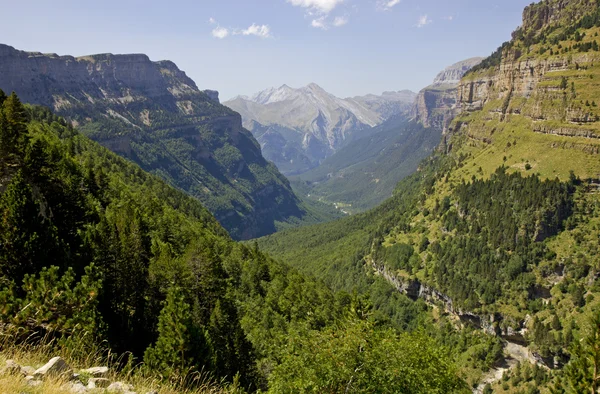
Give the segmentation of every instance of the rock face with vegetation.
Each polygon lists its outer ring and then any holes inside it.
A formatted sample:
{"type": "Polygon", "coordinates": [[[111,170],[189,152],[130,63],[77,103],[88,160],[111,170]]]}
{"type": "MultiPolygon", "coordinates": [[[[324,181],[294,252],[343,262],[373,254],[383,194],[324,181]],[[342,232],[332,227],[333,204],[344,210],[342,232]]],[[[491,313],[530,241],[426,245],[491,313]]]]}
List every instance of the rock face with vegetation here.
{"type": "Polygon", "coordinates": [[[414,99],[414,93],[406,91],[385,93],[381,96],[367,96],[343,99],[334,96],[314,83],[302,88],[295,89],[285,85],[260,92],[251,97],[238,97],[223,104],[242,114],[245,127],[251,130],[261,145],[267,159],[272,160],[285,175],[296,175],[318,166],[322,160],[331,155],[346,144],[361,137],[363,133],[392,116],[405,112],[414,99]]]}
{"type": "Polygon", "coordinates": [[[5,45],[0,45],[0,88],[8,92],[15,91],[27,102],[47,106],[66,118],[83,132],[106,147],[138,164],[144,169],[160,176],[168,182],[200,200],[235,238],[246,239],[274,232],[279,222],[297,221],[305,215],[287,181],[274,166],[262,157],[260,147],[249,131],[243,128],[238,114],[219,104],[217,91],[199,91],[195,83],[171,61],[152,62],[146,55],[95,55],[76,58],[72,57],[19,51],[5,45]]]}
{"type": "Polygon", "coordinates": [[[448,67],[437,75],[432,85],[425,88],[418,93],[415,104],[412,111],[412,116],[426,127],[430,127],[445,131],[456,114],[457,100],[457,88],[463,75],[483,60],[482,58],[471,58],[448,67]]]}

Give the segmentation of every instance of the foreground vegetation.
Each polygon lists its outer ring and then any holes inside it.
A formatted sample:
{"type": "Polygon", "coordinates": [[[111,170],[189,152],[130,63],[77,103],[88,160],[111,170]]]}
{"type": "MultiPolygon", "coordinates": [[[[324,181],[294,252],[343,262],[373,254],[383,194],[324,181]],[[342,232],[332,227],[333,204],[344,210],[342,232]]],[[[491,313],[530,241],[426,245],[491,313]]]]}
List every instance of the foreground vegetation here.
{"type": "MultiPolygon", "coordinates": [[[[402,333],[391,314],[374,314],[372,304],[356,294],[331,292],[324,284],[273,260],[255,246],[236,244],[199,202],[82,136],[62,119],[43,108],[23,106],[15,95],[0,94],[0,244],[0,314],[2,341],[0,355],[19,358],[19,349],[34,349],[49,339],[52,345],[46,352],[64,354],[76,361],[105,348],[121,374],[137,364],[135,379],[148,377],[191,390],[199,389],[189,376],[207,376],[221,387],[278,392],[317,390],[365,392],[405,389],[409,392],[458,392],[465,388],[440,344],[429,337],[402,333]],[[346,362],[323,364],[330,354],[346,362]],[[290,371],[302,372],[297,381],[290,379],[290,371]],[[315,353],[316,344],[325,353],[315,353]],[[386,352],[391,358],[380,358],[386,352]]],[[[405,309],[417,316],[420,310],[405,298],[405,309]]],[[[416,325],[416,320],[406,316],[403,321],[416,325]]]]}

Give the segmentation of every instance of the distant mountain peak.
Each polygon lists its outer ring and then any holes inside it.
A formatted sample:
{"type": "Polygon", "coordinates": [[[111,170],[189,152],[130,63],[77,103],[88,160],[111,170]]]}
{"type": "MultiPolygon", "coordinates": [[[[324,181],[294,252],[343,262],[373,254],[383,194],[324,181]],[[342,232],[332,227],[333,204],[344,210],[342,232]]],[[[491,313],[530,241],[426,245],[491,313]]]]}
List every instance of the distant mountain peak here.
{"type": "Polygon", "coordinates": [[[433,83],[434,85],[449,84],[458,84],[463,76],[472,68],[477,65],[483,61],[483,57],[474,57],[456,63],[446,68],[436,76],[433,83]]]}
{"type": "Polygon", "coordinates": [[[271,88],[258,92],[249,98],[240,96],[223,103],[242,115],[245,126],[255,133],[267,157],[290,175],[319,164],[324,159],[353,139],[359,138],[362,132],[380,124],[394,115],[408,112],[417,94],[409,91],[387,92],[380,96],[371,95],[342,99],[328,92],[319,85],[313,82],[299,88],[293,88],[285,84],[277,88],[271,88]]]}

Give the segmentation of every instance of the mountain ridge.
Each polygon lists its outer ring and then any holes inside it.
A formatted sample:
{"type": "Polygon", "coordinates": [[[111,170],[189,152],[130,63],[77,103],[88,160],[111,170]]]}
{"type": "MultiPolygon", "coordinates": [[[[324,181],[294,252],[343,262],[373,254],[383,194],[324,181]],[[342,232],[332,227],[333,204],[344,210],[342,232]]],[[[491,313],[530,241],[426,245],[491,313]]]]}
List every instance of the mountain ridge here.
{"type": "Polygon", "coordinates": [[[218,93],[214,91],[200,91],[195,83],[171,61],[153,62],[144,54],[120,55],[105,54],[77,57],[19,51],[7,45],[0,45],[0,88],[9,91],[16,91],[26,102],[48,106],[96,141],[158,175],[202,201],[236,239],[246,239],[276,231],[279,222],[301,218],[306,213],[288,183],[275,167],[263,158],[259,145],[250,132],[243,129],[240,115],[218,103],[218,93]]]}
{"type": "Polygon", "coordinates": [[[254,133],[265,152],[265,156],[272,161],[287,175],[296,175],[316,166],[324,159],[332,154],[345,144],[359,137],[361,133],[379,124],[386,118],[407,110],[408,104],[414,97],[408,91],[389,93],[384,96],[358,96],[353,98],[341,99],[327,92],[317,84],[313,83],[297,89],[284,85],[278,88],[270,88],[257,93],[252,96],[239,96],[223,103],[242,115],[244,125],[254,133]]]}

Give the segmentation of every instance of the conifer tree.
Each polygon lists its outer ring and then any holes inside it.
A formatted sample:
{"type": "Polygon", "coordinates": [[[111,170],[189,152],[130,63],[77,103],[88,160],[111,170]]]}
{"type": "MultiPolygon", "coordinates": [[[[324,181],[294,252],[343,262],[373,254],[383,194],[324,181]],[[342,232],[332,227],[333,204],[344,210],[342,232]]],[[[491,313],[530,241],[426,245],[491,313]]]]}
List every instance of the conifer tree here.
{"type": "Polygon", "coordinates": [[[193,349],[194,351],[193,339],[194,331],[192,327],[191,310],[190,306],[186,301],[182,289],[176,286],[172,286],[169,290],[164,306],[160,314],[158,327],[159,335],[158,339],[153,347],[149,347],[144,354],[144,360],[148,367],[159,372],[165,377],[169,377],[175,374],[180,375],[184,375],[188,373],[193,365],[193,349]]]}
{"type": "Polygon", "coordinates": [[[9,97],[5,99],[2,105],[2,109],[5,117],[4,127],[0,127],[0,136],[1,148],[3,155],[22,158],[27,145],[26,142],[28,138],[27,131],[27,117],[25,109],[14,91],[9,97]]]}
{"type": "Polygon", "coordinates": [[[31,186],[25,181],[21,169],[13,177],[6,190],[0,197],[0,274],[19,284],[26,273],[36,273],[43,263],[44,247],[42,240],[45,230],[38,213],[39,209],[33,198],[31,186]]]}

